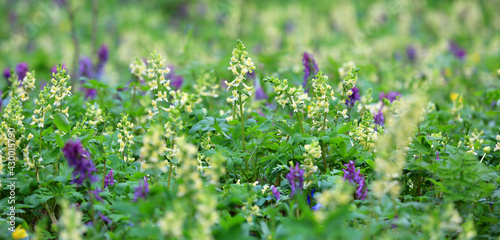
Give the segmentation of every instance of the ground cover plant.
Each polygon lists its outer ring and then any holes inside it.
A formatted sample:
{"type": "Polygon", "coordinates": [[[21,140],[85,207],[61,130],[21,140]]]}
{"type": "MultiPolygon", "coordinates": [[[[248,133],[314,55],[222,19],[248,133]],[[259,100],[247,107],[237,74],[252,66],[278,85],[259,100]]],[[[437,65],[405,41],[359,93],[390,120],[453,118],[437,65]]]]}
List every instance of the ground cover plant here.
{"type": "Polygon", "coordinates": [[[0,3],[2,15],[0,34],[1,99],[0,130],[0,239],[438,239],[498,239],[500,235],[500,128],[499,122],[500,96],[500,4],[496,1],[252,1],[57,1],[9,1],[0,3]]]}

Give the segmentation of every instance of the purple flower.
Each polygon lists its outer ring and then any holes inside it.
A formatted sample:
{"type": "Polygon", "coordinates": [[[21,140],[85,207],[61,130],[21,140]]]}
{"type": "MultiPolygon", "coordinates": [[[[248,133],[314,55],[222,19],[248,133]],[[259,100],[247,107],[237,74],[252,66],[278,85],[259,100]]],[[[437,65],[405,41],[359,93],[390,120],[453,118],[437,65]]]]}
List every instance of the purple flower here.
{"type": "Polygon", "coordinates": [[[92,88],[85,88],[85,97],[86,99],[90,99],[93,100],[97,94],[97,90],[92,88]]]}
{"type": "Polygon", "coordinates": [[[302,188],[304,180],[304,170],[303,170],[299,168],[299,164],[297,163],[295,167],[296,168],[291,168],[289,173],[286,175],[286,179],[287,179],[290,185],[291,189],[290,197],[293,197],[297,192],[302,190],[302,188]]]}
{"type": "Polygon", "coordinates": [[[98,214],[103,221],[108,224],[111,224],[112,222],[108,217],[104,215],[100,212],[98,212],[98,214]]]}
{"type": "Polygon", "coordinates": [[[381,110],[382,110],[382,107],[374,117],[374,121],[376,125],[383,126],[385,122],[385,119],[381,110]]]}
{"type": "MultiPolygon", "coordinates": [[[[53,74],[56,73],[57,75],[58,70],[57,72],[57,67],[59,66],[57,63],[56,66],[55,64],[51,70],[52,75],[53,74]]],[[[62,69],[67,70],[64,63],[62,63],[62,69]]]]}
{"type": "Polygon", "coordinates": [[[69,140],[65,145],[62,150],[64,154],[68,161],[68,165],[74,168],[73,173],[73,178],[72,183],[75,183],[81,186],[86,178],[91,182],[98,180],[95,176],[91,175],[95,172],[95,167],[90,155],[87,151],[83,149],[82,143],[78,140],[69,140]]]}
{"type": "Polygon", "coordinates": [[[410,61],[411,62],[415,62],[417,57],[417,49],[413,46],[411,45],[406,48],[406,52],[407,56],[410,61]]]}
{"type": "Polygon", "coordinates": [[[110,185],[114,185],[114,181],[113,170],[112,168],[109,173],[105,176],[104,183],[104,187],[106,188],[110,185]]]}
{"type": "Polygon", "coordinates": [[[11,73],[10,68],[5,68],[3,72],[3,74],[4,78],[8,80],[11,76],[11,73]]]}
{"type": "Polygon", "coordinates": [[[251,71],[253,72],[247,72],[246,75],[248,79],[255,80],[255,71],[251,71]]]}
{"type": "Polygon", "coordinates": [[[310,208],[314,211],[320,210],[319,209],[323,208],[323,205],[320,203],[318,203],[314,206],[310,208]]]}
{"type": "Polygon", "coordinates": [[[171,86],[177,89],[180,89],[183,83],[183,77],[179,75],[176,75],[175,68],[176,67],[170,66],[169,67],[171,70],[167,76],[165,77],[171,80],[171,86]]]}
{"type": "Polygon", "coordinates": [[[272,184],[271,189],[273,195],[276,199],[278,202],[280,199],[280,193],[277,188],[273,185],[272,184]]]}
{"type": "Polygon", "coordinates": [[[100,78],[104,70],[104,67],[109,58],[109,51],[107,46],[103,44],[99,49],[97,53],[98,57],[98,61],[95,67],[96,76],[94,77],[99,78],[100,78]]]}
{"type": "Polygon", "coordinates": [[[220,81],[220,85],[221,89],[225,89],[223,90],[227,89],[227,86],[224,79],[223,79],[221,80],[220,81]]]}
{"type": "Polygon", "coordinates": [[[401,97],[401,93],[392,91],[386,94],[383,92],[382,91],[380,95],[379,96],[379,100],[382,101],[383,101],[384,98],[388,99],[390,102],[391,103],[395,100],[396,100],[398,96],[401,97]]]}
{"type": "Polygon", "coordinates": [[[29,69],[28,68],[28,64],[23,62],[24,63],[19,63],[16,67],[16,73],[18,76],[21,82],[22,82],[22,81],[26,75],[26,73],[27,73],[29,69]]]}
{"type": "Polygon", "coordinates": [[[99,62],[106,63],[108,61],[109,55],[109,51],[107,46],[103,44],[98,51],[98,56],[99,62]]]}
{"type": "Polygon", "coordinates": [[[317,63],[316,63],[312,54],[305,52],[304,52],[303,56],[302,61],[304,68],[303,88],[305,89],[308,81],[307,81],[310,76],[313,76],[317,74],[319,70],[317,63]]]}
{"type": "Polygon", "coordinates": [[[464,59],[466,55],[466,51],[462,48],[457,45],[456,42],[452,41],[450,41],[449,44],[449,49],[452,54],[456,56],[455,57],[461,60],[463,60],[464,59]]]}
{"type": "Polygon", "coordinates": [[[441,160],[441,158],[439,158],[439,151],[437,151],[436,156],[436,160],[441,160]]]}
{"type": "Polygon", "coordinates": [[[96,190],[92,190],[91,189],[90,194],[92,194],[97,201],[102,202],[103,200],[104,199],[100,196],[99,195],[100,192],[101,194],[102,190],[98,188],[96,190]]]}
{"type": "Polygon", "coordinates": [[[139,181],[139,185],[135,188],[134,197],[134,202],[137,202],[138,199],[141,198],[145,199],[150,190],[149,189],[149,185],[145,176],[143,180],[144,180],[142,184],[139,181]]]}
{"type": "Polygon", "coordinates": [[[365,182],[365,177],[360,173],[360,169],[356,171],[354,163],[354,161],[350,161],[348,164],[344,164],[345,168],[347,169],[343,169],[344,173],[344,177],[343,177],[345,181],[347,180],[356,187],[356,198],[362,200],[366,199],[367,189],[365,182]]]}
{"type": "Polygon", "coordinates": [[[352,107],[355,103],[355,102],[360,100],[361,96],[360,97],[359,89],[355,86],[351,89],[352,93],[346,101],[346,105],[349,107],[352,107]]]}
{"type": "Polygon", "coordinates": [[[268,95],[267,95],[262,87],[259,87],[256,92],[255,96],[255,100],[257,100],[268,99],[268,95]]]}
{"type": "Polygon", "coordinates": [[[90,58],[86,57],[84,57],[80,59],[80,62],[79,73],[81,77],[92,78],[93,78],[92,62],[91,62],[90,58]]]}

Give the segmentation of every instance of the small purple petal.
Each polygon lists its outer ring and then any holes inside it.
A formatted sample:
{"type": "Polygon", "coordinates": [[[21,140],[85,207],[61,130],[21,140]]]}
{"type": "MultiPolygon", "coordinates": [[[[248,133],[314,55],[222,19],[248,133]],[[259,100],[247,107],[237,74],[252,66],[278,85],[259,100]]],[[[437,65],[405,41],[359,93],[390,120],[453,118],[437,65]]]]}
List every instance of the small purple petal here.
{"type": "Polygon", "coordinates": [[[360,96],[359,89],[355,86],[351,89],[352,93],[346,101],[346,105],[349,107],[352,107],[355,103],[355,102],[360,100],[361,98],[361,94],[360,96]]]}
{"type": "Polygon", "coordinates": [[[347,169],[343,169],[344,173],[344,180],[349,182],[356,187],[356,191],[355,191],[357,200],[358,199],[363,200],[366,198],[367,192],[367,187],[365,181],[365,176],[363,176],[360,172],[360,170],[356,171],[354,161],[350,161],[348,164],[344,164],[345,168],[347,169]]]}
{"type": "Polygon", "coordinates": [[[290,185],[291,189],[290,197],[292,197],[298,192],[302,190],[302,188],[304,180],[304,170],[303,170],[299,168],[299,164],[297,163],[295,167],[290,169],[290,172],[286,175],[286,179],[287,179],[290,185]]]}
{"type": "Polygon", "coordinates": [[[26,75],[29,69],[28,68],[28,64],[24,62],[23,63],[19,63],[16,67],[16,73],[19,78],[20,81],[22,82],[22,81],[26,75]]]}
{"type": "Polygon", "coordinates": [[[5,68],[3,72],[3,74],[4,78],[8,80],[11,76],[11,72],[10,68],[5,68]]]}
{"type": "Polygon", "coordinates": [[[98,179],[92,175],[96,170],[93,162],[91,158],[89,153],[85,150],[84,150],[82,145],[79,140],[69,140],[65,145],[62,150],[64,154],[68,161],[68,165],[74,168],[73,173],[73,178],[74,178],[72,182],[77,184],[81,186],[86,178],[92,183],[98,179]]]}
{"type": "Polygon", "coordinates": [[[273,185],[272,184],[271,189],[273,195],[276,199],[278,202],[280,199],[280,193],[277,188],[273,185]]]}

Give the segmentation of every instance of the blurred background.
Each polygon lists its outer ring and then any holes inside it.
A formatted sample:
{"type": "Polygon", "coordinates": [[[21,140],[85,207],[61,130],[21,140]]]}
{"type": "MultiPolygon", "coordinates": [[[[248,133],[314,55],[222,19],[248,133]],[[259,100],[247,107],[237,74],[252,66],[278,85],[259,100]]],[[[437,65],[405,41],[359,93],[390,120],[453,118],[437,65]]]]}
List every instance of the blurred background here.
{"type": "MultiPolygon", "coordinates": [[[[109,58],[100,80],[113,86],[125,83],[130,80],[129,65],[136,57],[148,58],[151,51],[156,50],[166,57],[168,64],[188,81],[195,78],[198,69],[213,69],[224,77],[231,77],[226,70],[232,49],[239,38],[244,42],[257,65],[257,75],[266,76],[278,73],[296,83],[301,82],[303,73],[302,56],[306,51],[313,54],[320,69],[334,79],[338,77],[337,71],[343,64],[351,61],[361,69],[360,75],[362,88],[375,87],[381,90],[401,90],[429,85],[447,86],[455,91],[494,85],[500,61],[500,0],[471,1],[467,0],[418,1],[366,0],[318,0],[314,1],[284,0],[265,1],[221,0],[145,0],[141,1],[123,0],[108,1],[88,0],[1,0],[0,5],[1,12],[0,31],[0,69],[15,69],[19,63],[27,63],[29,70],[36,70],[38,81],[48,80],[54,64],[64,63],[68,70],[78,77],[81,58],[88,57],[94,62],[98,61],[98,50],[103,44],[108,48],[109,58]],[[427,84],[419,84],[419,80],[425,80],[427,84]]],[[[7,86],[7,80],[3,77],[0,86],[7,86]]]]}

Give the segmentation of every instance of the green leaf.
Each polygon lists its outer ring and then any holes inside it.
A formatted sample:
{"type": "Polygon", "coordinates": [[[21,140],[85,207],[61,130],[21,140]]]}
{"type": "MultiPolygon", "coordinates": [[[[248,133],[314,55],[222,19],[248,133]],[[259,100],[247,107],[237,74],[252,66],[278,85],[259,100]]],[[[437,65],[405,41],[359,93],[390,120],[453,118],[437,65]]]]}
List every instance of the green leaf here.
{"type": "Polygon", "coordinates": [[[232,139],[235,141],[241,141],[240,136],[241,138],[241,125],[236,125],[233,130],[232,135],[232,139]]]}
{"type": "Polygon", "coordinates": [[[56,113],[54,119],[53,118],[54,123],[57,127],[60,130],[66,133],[68,133],[69,132],[71,128],[71,124],[68,121],[65,115],[61,113],[56,113]]]}
{"type": "Polygon", "coordinates": [[[374,169],[375,168],[375,164],[373,160],[369,159],[365,160],[365,161],[370,167],[374,169]]]}
{"type": "Polygon", "coordinates": [[[284,133],[288,135],[294,135],[292,134],[293,132],[292,128],[286,124],[286,123],[280,122],[275,123],[276,127],[284,133]]]}
{"type": "Polygon", "coordinates": [[[230,143],[230,139],[227,139],[223,137],[219,136],[212,136],[210,139],[212,142],[213,143],[220,146],[223,146],[226,145],[229,141],[230,143]]]}
{"type": "Polygon", "coordinates": [[[233,162],[238,165],[241,165],[242,161],[243,161],[242,158],[232,158],[233,162]]]}
{"type": "Polygon", "coordinates": [[[226,163],[227,165],[227,170],[232,170],[234,168],[234,164],[232,158],[229,158],[226,163]]]}
{"type": "Polygon", "coordinates": [[[263,131],[268,131],[272,126],[272,122],[273,124],[272,120],[266,120],[266,121],[259,125],[260,126],[256,129],[261,131],[265,132],[263,131]]]}
{"type": "Polygon", "coordinates": [[[415,148],[419,153],[424,154],[430,154],[431,148],[430,144],[429,144],[425,138],[426,137],[423,137],[419,140],[421,141],[414,141],[414,144],[415,148]]]}
{"type": "Polygon", "coordinates": [[[337,131],[338,134],[342,134],[350,130],[350,128],[352,124],[352,122],[348,122],[348,123],[339,128],[337,131]]]}
{"type": "Polygon", "coordinates": [[[337,137],[330,138],[330,143],[337,144],[342,142],[346,139],[340,136],[335,136],[337,137]]]}
{"type": "Polygon", "coordinates": [[[56,143],[58,146],[58,147],[62,149],[63,148],[65,143],[64,142],[59,134],[56,134],[55,137],[56,143]]]}

